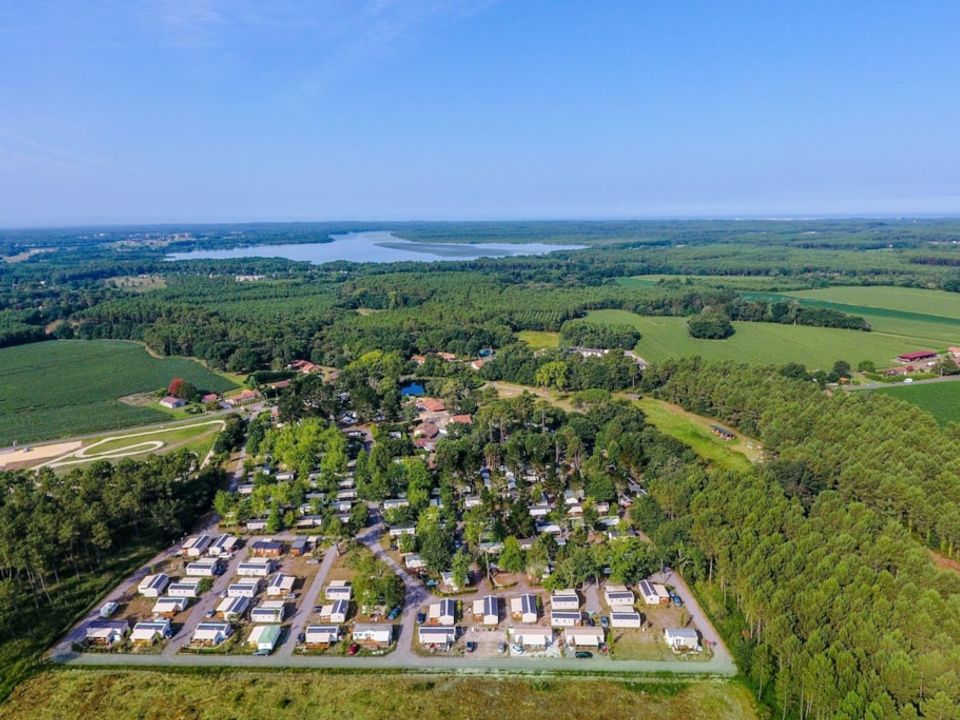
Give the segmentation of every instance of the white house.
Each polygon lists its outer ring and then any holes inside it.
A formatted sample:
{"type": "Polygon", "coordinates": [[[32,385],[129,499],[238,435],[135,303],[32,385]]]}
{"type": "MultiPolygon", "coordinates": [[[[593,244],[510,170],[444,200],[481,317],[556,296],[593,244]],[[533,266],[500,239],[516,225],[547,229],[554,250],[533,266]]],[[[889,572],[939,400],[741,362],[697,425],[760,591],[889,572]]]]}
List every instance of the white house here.
{"type": "Polygon", "coordinates": [[[308,647],[322,647],[333,644],[339,640],[340,634],[340,627],[337,625],[315,625],[306,627],[305,634],[305,645],[308,647]]]}
{"type": "Polygon", "coordinates": [[[574,627],[572,628],[567,628],[564,632],[567,644],[576,647],[598,647],[603,643],[604,637],[604,632],[601,628],[593,627],[574,627]]]}
{"type": "Polygon", "coordinates": [[[255,646],[258,652],[272,652],[276,646],[281,634],[281,626],[277,624],[255,625],[248,638],[248,645],[255,646]]]}
{"type": "Polygon", "coordinates": [[[352,588],[349,581],[341,580],[337,580],[329,583],[325,591],[325,598],[328,600],[350,600],[352,596],[352,588]]]}
{"type": "Polygon", "coordinates": [[[454,580],[454,574],[450,571],[441,572],[441,584],[451,592],[457,592],[461,589],[454,580]]]}
{"type": "Polygon", "coordinates": [[[188,557],[194,558],[202,556],[205,553],[212,542],[212,538],[205,534],[194,536],[188,537],[183,543],[181,547],[183,553],[188,557]]]}
{"type": "Polygon", "coordinates": [[[421,625],[418,629],[418,640],[421,645],[426,646],[448,646],[453,644],[456,639],[456,627],[433,626],[421,625]]]}
{"type": "Polygon", "coordinates": [[[700,649],[699,636],[696,630],[689,628],[664,628],[664,638],[667,644],[675,651],[693,650],[698,652],[700,649]]]}
{"type": "Polygon", "coordinates": [[[154,616],[171,617],[186,610],[189,602],[186,597],[177,597],[165,596],[157,599],[151,611],[154,616]]]}
{"type": "Polygon", "coordinates": [[[519,596],[512,598],[510,602],[512,618],[524,623],[536,623],[538,618],[538,611],[536,597],[531,593],[526,593],[519,596]]]}
{"type": "Polygon", "coordinates": [[[249,601],[247,597],[239,596],[234,596],[222,599],[215,612],[226,621],[235,621],[243,617],[249,606],[249,601]]]}
{"type": "Polygon", "coordinates": [[[437,624],[443,626],[453,626],[456,622],[456,603],[450,599],[444,599],[439,602],[430,604],[428,611],[428,619],[431,624],[437,624]]]}
{"type": "Polygon", "coordinates": [[[670,600],[669,593],[664,585],[646,580],[642,580],[638,586],[639,593],[647,605],[664,605],[668,604],[670,600]]]}
{"type": "Polygon", "coordinates": [[[173,597],[196,598],[200,596],[200,586],[203,581],[201,578],[184,578],[179,581],[169,584],[167,588],[167,594],[173,597]]]}
{"type": "Polygon", "coordinates": [[[637,629],[642,627],[642,619],[640,613],[632,610],[621,609],[612,611],[610,617],[610,624],[612,628],[628,628],[637,629]]]}
{"type": "Polygon", "coordinates": [[[266,593],[268,596],[275,597],[280,596],[280,597],[289,595],[292,590],[296,579],[294,576],[278,573],[271,578],[267,586],[266,593]]]}
{"type": "Polygon", "coordinates": [[[202,622],[197,625],[192,637],[192,643],[200,645],[215,646],[220,644],[232,635],[233,629],[229,623],[225,622],[202,622]]]}
{"type": "Polygon", "coordinates": [[[499,622],[499,613],[500,605],[498,597],[489,595],[474,601],[473,606],[474,619],[479,621],[485,625],[497,625],[499,622]]]}
{"type": "Polygon", "coordinates": [[[171,624],[169,619],[161,619],[163,620],[142,621],[135,624],[131,633],[131,641],[136,645],[152,645],[157,641],[170,637],[172,634],[171,624]]]}
{"type": "Polygon", "coordinates": [[[388,498],[383,500],[382,505],[383,511],[402,508],[410,506],[408,500],[404,498],[388,498]]]}
{"type": "Polygon", "coordinates": [[[226,554],[232,553],[237,546],[238,541],[236,537],[228,534],[222,534],[215,539],[208,548],[207,552],[210,556],[217,557],[226,554]]]}
{"type": "Polygon", "coordinates": [[[539,649],[544,649],[552,643],[553,639],[553,629],[538,626],[511,627],[510,632],[513,642],[517,643],[524,647],[539,649]]]}
{"type": "Polygon", "coordinates": [[[604,595],[606,602],[611,608],[619,606],[625,606],[632,607],[635,602],[635,597],[633,592],[623,585],[607,585],[604,589],[604,595]]]}
{"type": "Polygon", "coordinates": [[[349,612],[349,601],[345,600],[336,600],[331,603],[323,605],[320,612],[321,621],[325,621],[331,623],[342,623],[346,622],[349,612]]]}
{"type": "Polygon", "coordinates": [[[128,622],[124,621],[100,620],[93,620],[86,625],[85,632],[85,638],[88,643],[105,646],[110,646],[122,640],[129,630],[128,622]]]}
{"type": "Polygon", "coordinates": [[[196,577],[214,577],[220,573],[220,564],[218,559],[206,558],[187,564],[186,569],[186,575],[196,577]]]}
{"type": "Polygon", "coordinates": [[[250,578],[228,585],[227,592],[228,597],[236,598],[240,597],[245,598],[253,598],[260,591],[261,585],[261,580],[257,578],[250,578]]]}
{"type": "Polygon", "coordinates": [[[410,570],[420,570],[425,568],[426,566],[425,562],[419,554],[413,553],[404,556],[404,566],[410,570]]]}
{"type": "Polygon", "coordinates": [[[555,590],[551,596],[551,610],[573,611],[579,610],[580,604],[580,600],[576,591],[572,589],[555,590]]]}
{"type": "Polygon", "coordinates": [[[163,593],[170,581],[169,577],[163,573],[148,575],[142,579],[138,586],[138,591],[142,596],[157,598],[163,593]]]}
{"type": "Polygon", "coordinates": [[[256,558],[239,563],[237,570],[237,575],[243,577],[266,577],[272,573],[275,567],[275,561],[271,558],[256,558]]]}
{"type": "Polygon", "coordinates": [[[381,645],[388,645],[392,642],[393,634],[393,625],[389,624],[357,624],[353,626],[352,636],[353,640],[359,643],[363,643],[381,645]]]}
{"type": "Polygon", "coordinates": [[[480,496],[476,495],[469,495],[464,498],[464,509],[470,509],[476,507],[482,506],[482,500],[480,496]]]}
{"type": "Polygon", "coordinates": [[[388,532],[391,538],[397,538],[403,535],[416,535],[416,530],[415,526],[409,525],[403,526],[395,526],[390,528],[388,532]]]}
{"type": "Polygon", "coordinates": [[[284,601],[272,600],[266,600],[261,603],[261,605],[252,609],[250,614],[252,623],[281,623],[284,619],[286,607],[284,601]]]}
{"type": "Polygon", "coordinates": [[[551,611],[550,622],[552,627],[573,627],[580,624],[582,620],[582,616],[580,611],[551,611]]]}

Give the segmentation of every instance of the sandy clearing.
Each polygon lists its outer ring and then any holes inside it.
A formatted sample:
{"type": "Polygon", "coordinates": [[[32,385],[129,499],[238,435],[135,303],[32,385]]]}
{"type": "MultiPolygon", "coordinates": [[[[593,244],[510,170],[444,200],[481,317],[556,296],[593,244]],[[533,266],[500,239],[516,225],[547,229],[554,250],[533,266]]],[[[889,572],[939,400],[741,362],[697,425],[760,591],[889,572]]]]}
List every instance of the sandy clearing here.
{"type": "Polygon", "coordinates": [[[31,446],[7,452],[0,453],[0,469],[15,464],[28,463],[56,457],[75,451],[82,446],[82,442],[77,441],[31,446]]]}

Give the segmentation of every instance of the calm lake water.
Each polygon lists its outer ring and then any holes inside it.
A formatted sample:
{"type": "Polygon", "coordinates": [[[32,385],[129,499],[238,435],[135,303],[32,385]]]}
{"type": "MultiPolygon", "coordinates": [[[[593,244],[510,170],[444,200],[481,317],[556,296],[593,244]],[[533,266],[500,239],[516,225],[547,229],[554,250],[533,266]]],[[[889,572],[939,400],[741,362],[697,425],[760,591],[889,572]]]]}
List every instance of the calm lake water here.
{"type": "Polygon", "coordinates": [[[484,257],[499,257],[546,254],[554,251],[584,249],[583,245],[553,245],[541,243],[507,244],[503,243],[450,244],[416,242],[403,239],[388,231],[371,231],[335,235],[331,235],[332,243],[274,244],[256,245],[220,250],[199,250],[169,254],[166,260],[211,259],[228,259],[257,257],[286,259],[317,264],[339,261],[364,262],[432,261],[472,260],[484,257]]]}

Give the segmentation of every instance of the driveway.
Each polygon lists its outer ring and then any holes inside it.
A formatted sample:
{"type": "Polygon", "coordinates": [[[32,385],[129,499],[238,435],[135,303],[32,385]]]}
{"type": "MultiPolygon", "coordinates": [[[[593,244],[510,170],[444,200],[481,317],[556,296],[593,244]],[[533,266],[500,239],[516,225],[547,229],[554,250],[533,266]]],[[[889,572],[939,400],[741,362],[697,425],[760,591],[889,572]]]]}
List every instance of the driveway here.
{"type": "Polygon", "coordinates": [[[327,550],[317,573],[302,599],[298,609],[294,615],[288,635],[284,643],[275,654],[281,657],[291,657],[297,644],[297,638],[304,630],[312,613],[319,594],[329,572],[339,556],[338,547],[334,545],[327,550]]]}

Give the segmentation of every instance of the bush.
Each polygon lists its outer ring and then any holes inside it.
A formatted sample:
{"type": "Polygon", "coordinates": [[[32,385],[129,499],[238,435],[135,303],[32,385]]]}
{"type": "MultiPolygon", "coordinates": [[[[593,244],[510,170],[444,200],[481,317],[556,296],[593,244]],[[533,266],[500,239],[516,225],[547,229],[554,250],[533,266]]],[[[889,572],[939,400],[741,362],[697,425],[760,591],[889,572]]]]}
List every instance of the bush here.
{"type": "Polygon", "coordinates": [[[698,315],[692,316],[688,321],[688,331],[691,337],[702,339],[722,339],[732,336],[735,331],[729,319],[724,314],[713,312],[704,312],[698,315]]]}

